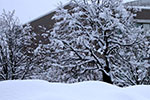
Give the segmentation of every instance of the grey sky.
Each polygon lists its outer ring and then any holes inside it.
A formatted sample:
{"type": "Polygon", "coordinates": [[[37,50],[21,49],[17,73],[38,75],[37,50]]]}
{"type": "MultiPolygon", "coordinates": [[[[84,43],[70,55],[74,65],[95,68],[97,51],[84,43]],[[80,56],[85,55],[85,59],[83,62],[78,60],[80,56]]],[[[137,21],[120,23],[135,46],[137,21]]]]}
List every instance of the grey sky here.
{"type": "MultiPolygon", "coordinates": [[[[24,23],[28,22],[32,20],[49,12],[57,7],[60,2],[64,3],[63,4],[69,1],[70,0],[0,0],[0,15],[2,12],[4,8],[6,11],[10,11],[15,10],[15,16],[19,17],[20,21],[23,23],[24,23]]],[[[132,0],[123,0],[126,1],[134,1],[132,0]]]]}

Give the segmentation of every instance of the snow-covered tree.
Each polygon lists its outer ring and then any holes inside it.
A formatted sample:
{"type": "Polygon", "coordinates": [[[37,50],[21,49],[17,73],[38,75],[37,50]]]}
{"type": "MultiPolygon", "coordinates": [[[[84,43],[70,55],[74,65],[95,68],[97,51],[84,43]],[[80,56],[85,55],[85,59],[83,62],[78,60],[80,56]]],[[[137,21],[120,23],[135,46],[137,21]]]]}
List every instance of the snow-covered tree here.
{"type": "Polygon", "coordinates": [[[50,48],[48,52],[45,53],[49,55],[45,59],[49,60],[49,66],[53,66],[57,67],[64,68],[66,73],[70,73],[68,79],[69,80],[83,81],[84,80],[94,80],[96,75],[103,76],[102,80],[109,83],[113,83],[122,86],[126,86],[131,85],[140,84],[140,80],[145,80],[145,76],[148,72],[147,68],[148,66],[148,62],[142,59],[147,55],[148,45],[146,46],[148,42],[147,39],[146,34],[141,27],[137,27],[136,22],[135,24],[133,17],[136,15],[132,13],[135,9],[135,12],[137,9],[132,8],[132,12],[130,7],[129,8],[124,6],[121,0],[72,0],[70,4],[70,8],[66,9],[61,5],[56,12],[55,16],[53,17],[56,21],[55,25],[52,32],[50,34],[50,43],[43,48],[50,48]],[[146,74],[142,74],[141,71],[145,71],[146,74]],[[91,74],[90,71],[94,71],[91,74]]]}
{"type": "Polygon", "coordinates": [[[32,68],[31,57],[29,57],[30,50],[29,49],[29,44],[30,46],[32,36],[30,32],[31,31],[31,27],[29,25],[23,26],[19,24],[19,22],[18,18],[14,17],[14,12],[6,12],[4,11],[0,16],[0,80],[9,80],[18,79],[22,79],[26,78],[29,72],[32,68]]]}
{"type": "Polygon", "coordinates": [[[149,32],[143,32],[143,34],[139,34],[137,38],[136,37],[137,42],[130,46],[122,47],[119,49],[118,49],[116,57],[120,58],[119,60],[111,62],[113,75],[114,81],[114,83],[121,86],[125,86],[141,84],[150,84],[150,80],[149,82],[150,76],[150,64],[148,60],[149,60],[149,54],[150,48],[149,39],[150,37],[149,32]],[[120,64],[123,63],[125,64],[120,64]]]}

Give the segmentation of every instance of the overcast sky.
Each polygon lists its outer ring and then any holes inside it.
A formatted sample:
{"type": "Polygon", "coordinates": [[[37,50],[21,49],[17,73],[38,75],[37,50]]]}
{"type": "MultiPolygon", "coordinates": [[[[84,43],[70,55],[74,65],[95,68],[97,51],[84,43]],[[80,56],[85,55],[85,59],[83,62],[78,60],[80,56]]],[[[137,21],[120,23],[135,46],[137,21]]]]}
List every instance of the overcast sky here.
{"type": "MultiPolygon", "coordinates": [[[[68,2],[70,0],[0,0],[0,15],[3,11],[4,8],[6,11],[10,11],[15,10],[15,16],[19,17],[19,18],[21,22],[22,23],[26,23],[47,13],[56,8],[61,1],[64,4],[68,2]]],[[[132,0],[123,0],[126,1],[134,1],[132,0]]]]}

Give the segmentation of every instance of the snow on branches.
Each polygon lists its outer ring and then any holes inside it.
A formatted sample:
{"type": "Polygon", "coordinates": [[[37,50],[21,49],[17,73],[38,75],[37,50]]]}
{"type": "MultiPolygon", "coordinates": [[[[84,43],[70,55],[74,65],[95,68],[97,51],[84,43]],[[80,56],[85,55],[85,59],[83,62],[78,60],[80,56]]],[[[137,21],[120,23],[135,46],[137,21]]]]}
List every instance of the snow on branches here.
{"type": "MultiPolygon", "coordinates": [[[[135,15],[124,6],[121,0],[72,0],[70,4],[70,8],[66,9],[61,5],[56,12],[55,17],[54,15],[53,19],[57,20],[52,32],[50,32],[50,36],[49,38],[50,42],[49,47],[51,49],[50,56],[47,58],[50,59],[50,65],[63,68],[68,68],[68,72],[72,72],[74,74],[71,76],[76,76],[76,79],[80,79],[79,75],[84,75],[88,71],[93,71],[98,74],[102,71],[103,81],[110,83],[113,83],[118,85],[123,86],[138,84],[142,84],[140,77],[139,71],[147,66],[147,62],[145,61],[142,62],[143,57],[146,56],[147,48],[145,44],[147,40],[145,35],[147,35],[141,27],[137,27],[136,23],[135,23],[133,18],[135,15]]],[[[89,79],[94,79],[94,74],[90,73],[92,77],[89,79]]]]}
{"type": "Polygon", "coordinates": [[[24,79],[26,76],[31,67],[30,57],[27,55],[28,53],[27,47],[29,46],[31,42],[31,38],[32,36],[30,32],[31,31],[31,27],[27,25],[28,26],[23,27],[22,25],[19,25],[19,23],[18,19],[14,17],[14,12],[6,12],[4,11],[0,16],[0,80],[7,80],[20,79],[24,79]]]}

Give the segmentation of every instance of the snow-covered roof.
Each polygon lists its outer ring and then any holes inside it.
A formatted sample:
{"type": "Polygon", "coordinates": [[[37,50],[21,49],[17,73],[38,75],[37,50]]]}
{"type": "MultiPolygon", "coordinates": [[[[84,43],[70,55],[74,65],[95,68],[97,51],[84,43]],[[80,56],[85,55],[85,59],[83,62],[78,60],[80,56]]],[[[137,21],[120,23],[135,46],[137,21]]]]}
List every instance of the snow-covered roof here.
{"type": "Polygon", "coordinates": [[[143,6],[150,7],[150,0],[136,0],[134,1],[128,2],[127,4],[131,6],[143,6]]]}

